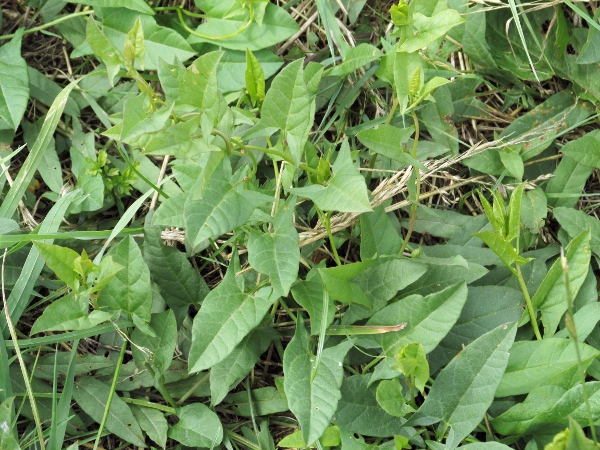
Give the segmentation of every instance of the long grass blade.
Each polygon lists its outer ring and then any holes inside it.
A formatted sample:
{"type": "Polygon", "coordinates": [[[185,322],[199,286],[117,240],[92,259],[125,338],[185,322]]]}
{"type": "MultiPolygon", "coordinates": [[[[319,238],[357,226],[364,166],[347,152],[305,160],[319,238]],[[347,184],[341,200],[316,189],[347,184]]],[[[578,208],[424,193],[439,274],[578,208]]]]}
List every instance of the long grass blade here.
{"type": "Polygon", "coordinates": [[[528,59],[529,64],[535,77],[538,82],[540,81],[530,55],[521,24],[515,0],[509,0],[509,4],[512,15],[515,22],[516,27],[524,49],[528,59]]]}

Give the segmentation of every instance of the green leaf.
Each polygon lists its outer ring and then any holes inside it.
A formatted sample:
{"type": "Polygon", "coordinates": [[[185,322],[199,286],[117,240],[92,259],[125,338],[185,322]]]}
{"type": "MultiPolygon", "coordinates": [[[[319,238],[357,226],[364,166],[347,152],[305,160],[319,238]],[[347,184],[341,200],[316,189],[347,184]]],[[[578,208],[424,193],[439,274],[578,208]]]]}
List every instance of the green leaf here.
{"type": "Polygon", "coordinates": [[[211,368],[210,373],[211,405],[215,405],[219,404],[232,388],[249,373],[262,355],[277,336],[277,334],[273,328],[269,327],[262,327],[254,330],[222,361],[211,368]]]}
{"type": "Polygon", "coordinates": [[[149,269],[143,259],[141,251],[133,237],[127,237],[109,251],[115,263],[122,265],[123,269],[118,272],[101,292],[97,302],[99,308],[106,308],[110,312],[123,311],[128,314],[136,315],[147,323],[150,319],[152,304],[152,293],[149,269]]]}
{"type": "Polygon", "coordinates": [[[445,444],[451,448],[455,448],[481,421],[493,400],[495,391],[509,360],[509,351],[514,340],[517,328],[516,323],[502,325],[488,332],[471,343],[439,373],[424,403],[408,422],[412,425],[429,425],[440,421],[444,421],[444,428],[451,427],[452,431],[445,444]]]}
{"type": "Polygon", "coordinates": [[[0,119],[2,119],[9,125],[11,129],[16,130],[25,112],[29,98],[29,76],[26,62],[21,55],[21,44],[24,28],[20,28],[10,42],[0,47],[0,119]]]}
{"type": "MultiPolygon", "coordinates": [[[[560,258],[555,261],[532,299],[533,306],[540,309],[542,313],[542,322],[544,326],[544,337],[551,337],[555,332],[563,315],[568,310],[567,299],[568,299],[563,271],[562,262],[560,258]]],[[[591,250],[590,246],[591,234],[589,230],[582,233],[570,242],[565,251],[565,256],[567,260],[570,292],[570,298],[575,298],[587,275],[590,266],[591,250]]]]}
{"type": "Polygon", "coordinates": [[[600,168],[600,132],[595,130],[575,140],[570,141],[562,147],[561,152],[566,155],[572,158],[579,163],[585,166],[596,168],[600,168]]]}
{"type": "MultiPolygon", "coordinates": [[[[524,401],[515,405],[507,411],[492,420],[493,425],[495,430],[504,435],[519,435],[537,433],[548,434],[549,429],[564,428],[568,422],[569,417],[583,423],[588,423],[587,409],[583,398],[583,385],[579,384],[568,390],[559,386],[551,385],[542,385],[532,391],[524,401]]],[[[600,382],[588,382],[585,386],[590,404],[595,406],[600,399],[600,382]]],[[[592,407],[593,420],[597,421],[600,416],[600,412],[596,407],[592,407]]]]}
{"type": "MultiPolygon", "coordinates": [[[[540,341],[520,341],[515,343],[511,350],[509,362],[501,382],[496,392],[496,397],[525,394],[531,392],[534,388],[546,384],[552,384],[569,389],[578,378],[577,369],[577,354],[575,350],[576,343],[570,339],[548,338],[540,341]]],[[[579,343],[582,363],[584,370],[600,355],[600,351],[586,344],[579,343]]]]}
{"type": "Polygon", "coordinates": [[[569,156],[563,156],[563,157],[554,171],[553,176],[549,181],[545,190],[549,200],[549,205],[557,207],[565,207],[574,208],[578,203],[586,183],[593,171],[592,167],[586,166],[579,163],[569,156]]]}
{"type": "Polygon", "coordinates": [[[131,68],[135,67],[144,70],[145,53],[146,53],[144,41],[144,35],[140,17],[139,15],[131,29],[128,33],[127,32],[123,53],[127,66],[131,68]]]}
{"type": "MultiPolygon", "coordinates": [[[[60,193],[63,186],[62,169],[60,161],[57,154],[55,138],[50,138],[47,148],[43,152],[43,159],[37,170],[45,183],[54,193],[60,193]]],[[[31,125],[27,120],[23,120],[21,124],[23,129],[24,139],[28,143],[28,149],[32,150],[34,144],[43,125],[43,119],[41,118],[31,125]]]]}
{"type": "Polygon", "coordinates": [[[68,3],[73,3],[80,4],[102,8],[126,8],[135,11],[143,13],[153,15],[154,13],[153,9],[143,0],[68,0],[68,3]]]}
{"type": "Polygon", "coordinates": [[[245,86],[251,99],[253,106],[263,101],[265,97],[265,74],[259,62],[249,49],[246,49],[246,59],[247,63],[245,73],[245,86]]]}
{"type": "Polygon", "coordinates": [[[114,85],[114,79],[118,72],[121,66],[125,64],[125,59],[123,55],[104,33],[91,15],[88,19],[86,29],[86,39],[95,55],[102,60],[106,66],[109,81],[112,87],[114,85]]]}
{"type": "Polygon", "coordinates": [[[521,219],[522,223],[527,230],[534,234],[538,234],[540,229],[543,227],[547,214],[547,209],[548,203],[547,198],[544,192],[540,187],[533,190],[525,192],[522,200],[521,219]]]}
{"type": "Polygon", "coordinates": [[[460,283],[425,297],[414,295],[402,299],[389,305],[378,312],[368,321],[368,325],[393,325],[406,322],[407,326],[403,330],[384,334],[382,338],[382,345],[385,355],[391,358],[406,345],[415,342],[422,343],[426,353],[431,352],[447,334],[458,319],[467,298],[467,288],[465,283],[460,283]]]}
{"type": "MultiPolygon", "coordinates": [[[[134,445],[138,446],[145,447],[143,434],[139,425],[132,413],[130,407],[115,393],[113,396],[106,422],[105,427],[109,432],[134,445]]],[[[73,392],[73,396],[79,407],[95,421],[101,423],[109,395],[110,386],[105,384],[100,381],[90,377],[84,377],[77,381],[73,392]]]]}
{"type": "Polygon", "coordinates": [[[524,184],[519,184],[511,196],[509,204],[508,221],[506,240],[510,242],[520,236],[521,213],[522,195],[523,197],[524,184]]]}
{"type": "Polygon", "coordinates": [[[288,295],[291,285],[297,280],[300,259],[299,240],[298,234],[294,226],[293,218],[296,196],[291,196],[280,208],[274,218],[274,228],[272,233],[262,233],[255,230],[251,232],[248,242],[248,261],[255,270],[269,276],[274,292],[279,296],[284,297],[288,295]]]}
{"type": "Polygon", "coordinates": [[[387,413],[378,403],[376,399],[376,385],[369,385],[370,374],[356,375],[344,378],[341,389],[342,397],[332,422],[345,431],[366,436],[383,437],[405,434],[408,430],[403,427],[403,420],[387,413]]]}
{"type": "Polygon", "coordinates": [[[173,357],[177,342],[177,324],[172,310],[167,310],[160,313],[153,314],[149,324],[151,329],[157,332],[154,336],[150,336],[144,333],[137,327],[133,332],[131,338],[134,344],[133,349],[133,353],[136,364],[140,369],[145,369],[144,362],[151,359],[158,375],[163,375],[167,370],[173,361],[173,357]],[[146,354],[148,350],[152,355],[146,354]]]}
{"type": "Polygon", "coordinates": [[[367,212],[372,211],[368,197],[368,191],[364,177],[360,173],[354,166],[350,152],[350,148],[347,140],[344,140],[333,167],[333,176],[329,181],[327,186],[315,185],[299,188],[293,188],[289,191],[291,192],[310,199],[315,203],[317,207],[324,211],[357,212],[367,212]]]}
{"type": "Polygon", "coordinates": [[[450,83],[450,80],[440,77],[434,77],[422,86],[419,90],[413,101],[411,103],[411,107],[414,108],[423,101],[435,90],[439,87],[446,84],[450,83]]]}
{"type": "Polygon", "coordinates": [[[143,29],[145,53],[144,66],[146,70],[157,70],[159,66],[159,58],[172,63],[176,56],[180,61],[185,61],[196,54],[182,36],[173,29],[157,25],[156,21],[152,16],[131,11],[126,9],[118,8],[104,11],[102,24],[104,33],[108,37],[115,47],[119,49],[124,48],[127,34],[133,27],[139,16],[143,29]]]}
{"type": "Polygon", "coordinates": [[[0,448],[9,449],[21,450],[15,433],[8,424],[14,423],[13,412],[13,407],[14,397],[10,397],[3,401],[0,405],[0,448]]]}
{"type": "Polygon", "coordinates": [[[291,290],[295,301],[309,313],[311,324],[311,334],[316,335],[320,333],[322,329],[326,328],[333,322],[335,314],[337,310],[333,301],[329,301],[325,306],[324,303],[325,288],[318,270],[311,270],[305,280],[295,283],[291,290]],[[325,320],[325,325],[322,324],[325,320]],[[324,307],[326,307],[326,313],[324,307]]]}
{"type": "Polygon", "coordinates": [[[166,245],[162,241],[159,227],[149,225],[148,220],[145,228],[143,252],[144,259],[150,271],[152,281],[157,284],[160,294],[175,314],[177,323],[181,324],[186,316],[190,305],[199,305],[209,292],[209,288],[200,274],[192,267],[185,254],[174,247],[166,245]],[[177,289],[172,288],[177,285],[177,289]]]}
{"type": "Polygon", "coordinates": [[[72,249],[55,245],[51,245],[40,242],[34,242],[34,244],[40,254],[45,261],[47,266],[56,274],[58,278],[65,282],[73,291],[78,291],[80,286],[78,273],[75,269],[75,261],[80,255],[72,249]]]}
{"type": "Polygon", "coordinates": [[[297,60],[285,67],[274,79],[265,97],[261,113],[261,124],[265,127],[273,127],[282,130],[282,137],[286,142],[295,164],[299,165],[308,134],[313,124],[314,110],[311,106],[311,101],[304,73],[302,60],[297,60]]]}
{"type": "Polygon", "coordinates": [[[431,101],[420,108],[419,115],[435,143],[451,150],[452,155],[457,156],[459,151],[459,143],[458,132],[456,126],[452,120],[448,120],[449,117],[455,116],[454,105],[451,92],[448,86],[442,85],[438,85],[436,89],[431,95],[431,101]]]}
{"type": "Polygon", "coordinates": [[[373,152],[381,154],[389,158],[407,165],[412,165],[426,171],[426,167],[421,163],[413,158],[403,146],[414,133],[414,127],[404,128],[398,128],[394,126],[382,124],[376,129],[365,130],[358,133],[357,136],[360,142],[373,152]]]}
{"type": "Polygon", "coordinates": [[[342,77],[350,74],[362,67],[380,58],[382,54],[375,46],[366,43],[362,43],[350,49],[344,56],[342,64],[335,66],[324,75],[329,76],[337,76],[342,77]]]}
{"type": "Polygon", "coordinates": [[[589,215],[582,211],[575,210],[571,208],[557,207],[552,211],[555,217],[561,226],[568,234],[572,238],[574,238],[587,230],[591,230],[591,239],[590,243],[592,251],[599,259],[600,257],[600,222],[594,217],[589,215]]]}
{"type": "Polygon", "coordinates": [[[411,53],[429,45],[431,43],[440,38],[445,36],[447,32],[464,21],[464,20],[458,12],[452,9],[447,9],[437,13],[430,18],[416,11],[413,15],[413,25],[414,35],[407,38],[400,47],[398,51],[411,53]]]}
{"type": "Polygon", "coordinates": [[[373,261],[368,260],[366,261],[353,263],[335,267],[321,269],[317,269],[322,281],[332,300],[336,300],[346,304],[355,302],[368,307],[372,307],[371,302],[365,295],[359,285],[351,280],[365,271],[367,267],[371,265],[373,261]]]}
{"type": "Polygon", "coordinates": [[[165,448],[166,444],[168,427],[168,423],[163,413],[156,409],[144,407],[136,405],[131,405],[130,408],[135,418],[138,422],[141,428],[148,436],[151,439],[162,448],[165,448]]]}
{"type": "Polygon", "coordinates": [[[187,40],[192,43],[208,42],[228,49],[244,51],[248,48],[253,52],[264,48],[271,47],[289,38],[299,30],[297,23],[284,9],[269,2],[266,7],[261,26],[253,22],[242,32],[237,34],[241,27],[245,25],[247,20],[246,14],[228,18],[218,17],[210,14],[206,21],[196,28],[196,31],[205,37],[191,35],[187,40]],[[222,38],[234,34],[234,36],[222,38]]]}
{"type": "Polygon", "coordinates": [[[266,416],[289,411],[288,403],[282,392],[274,387],[271,386],[252,390],[248,394],[248,391],[242,391],[230,394],[225,398],[225,402],[230,403],[235,414],[243,417],[266,416]]]}
{"type": "Polygon", "coordinates": [[[313,354],[310,349],[309,337],[302,320],[299,320],[297,326],[295,335],[286,348],[283,359],[284,371],[284,386],[290,409],[299,421],[304,440],[308,447],[322,436],[336,410],[338,401],[341,397],[340,388],[343,377],[343,371],[342,362],[347,352],[353,346],[353,341],[349,340],[343,342],[334,347],[325,348],[318,360],[313,354]]]}
{"type": "Polygon", "coordinates": [[[520,256],[512,245],[508,242],[506,238],[495,232],[490,230],[486,230],[474,234],[474,236],[480,238],[502,261],[509,269],[514,270],[512,267],[513,264],[524,264],[532,259],[527,259],[520,256]]]}
{"type": "MultiPolygon", "coordinates": [[[[324,447],[330,447],[339,446],[341,442],[340,435],[340,429],[336,426],[329,426],[324,432],[322,436],[319,440],[320,444],[324,447]]],[[[287,436],[277,443],[277,446],[281,448],[306,448],[307,446],[302,436],[302,431],[299,430],[287,436]]]]}
{"type": "Polygon", "coordinates": [[[276,300],[277,296],[270,287],[262,288],[253,293],[246,293],[240,290],[235,279],[235,269],[232,264],[228,270],[224,279],[205,299],[199,312],[194,319],[192,333],[192,344],[190,349],[189,362],[189,372],[198,372],[209,368],[225,359],[235,348],[262,320],[267,311],[276,300]]]}
{"type": "Polygon", "coordinates": [[[168,430],[168,437],[177,441],[186,446],[193,447],[213,448],[219,445],[223,439],[223,428],[219,419],[215,413],[202,403],[196,403],[182,407],[178,412],[179,421],[168,430]]]}
{"type": "Polygon", "coordinates": [[[517,181],[521,181],[523,177],[524,171],[524,166],[522,158],[520,154],[516,150],[508,148],[509,149],[501,149],[498,153],[503,165],[511,176],[517,179],[517,181]]]}
{"type": "Polygon", "coordinates": [[[361,234],[360,255],[362,260],[384,255],[397,255],[402,245],[402,239],[398,233],[393,221],[398,222],[395,216],[386,214],[384,205],[380,205],[371,212],[360,215],[360,226],[361,234]]]}
{"type": "MultiPolygon", "coordinates": [[[[221,93],[238,92],[245,88],[248,89],[246,83],[247,58],[246,51],[235,51],[231,50],[226,52],[220,62],[218,69],[217,77],[219,81],[219,89],[221,93]]],[[[256,69],[261,68],[265,80],[276,74],[283,65],[283,60],[269,49],[252,52],[258,66],[254,66],[256,69]]],[[[262,92],[261,102],[263,101],[266,88],[262,92]]]]}
{"type": "Polygon", "coordinates": [[[31,330],[31,334],[34,334],[46,331],[60,331],[83,330],[92,328],[101,323],[108,321],[114,314],[114,312],[94,311],[88,314],[88,299],[85,297],[79,297],[71,293],[56,300],[48,306],[34,324],[31,330]]]}
{"type": "Polygon", "coordinates": [[[399,417],[401,418],[407,415],[408,413],[413,412],[412,408],[406,404],[406,400],[402,393],[402,385],[399,380],[396,378],[391,380],[383,380],[378,384],[376,392],[376,398],[378,403],[385,412],[395,417],[399,417]]]}

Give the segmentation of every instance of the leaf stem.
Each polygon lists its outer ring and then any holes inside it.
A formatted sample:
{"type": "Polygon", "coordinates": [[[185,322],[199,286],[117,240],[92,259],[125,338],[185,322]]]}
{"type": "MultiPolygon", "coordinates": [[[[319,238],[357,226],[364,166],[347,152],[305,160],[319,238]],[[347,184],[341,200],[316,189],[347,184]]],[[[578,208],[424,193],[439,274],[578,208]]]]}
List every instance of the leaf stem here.
{"type": "Polygon", "coordinates": [[[335,261],[338,266],[341,266],[342,264],[337,251],[333,237],[331,229],[330,222],[332,211],[329,211],[326,215],[318,209],[321,220],[325,227],[327,231],[327,233],[334,258],[335,261]]]}
{"type": "Polygon", "coordinates": [[[516,276],[524,296],[532,325],[537,341],[542,339],[538,326],[535,313],[528,290],[520,270],[520,266],[516,264],[516,271],[513,272],[516,276]]]}
{"type": "MultiPolygon", "coordinates": [[[[416,215],[420,192],[421,179],[420,175],[420,171],[418,167],[412,166],[413,171],[416,171],[415,186],[415,199],[411,203],[411,212],[409,226],[399,253],[401,256],[405,250],[414,229],[416,219],[416,215]]],[[[411,155],[415,160],[417,157],[417,149],[419,138],[419,122],[413,107],[410,110],[414,123],[415,129],[415,133],[411,155]]]]}
{"type": "MultiPolygon", "coordinates": [[[[79,16],[90,15],[95,12],[91,9],[82,11],[63,16],[55,20],[36,27],[31,28],[24,31],[24,35],[27,35],[50,28],[56,25],[74,18],[79,16]]],[[[11,39],[17,34],[15,33],[0,36],[0,40],[6,40],[11,39]]]]}

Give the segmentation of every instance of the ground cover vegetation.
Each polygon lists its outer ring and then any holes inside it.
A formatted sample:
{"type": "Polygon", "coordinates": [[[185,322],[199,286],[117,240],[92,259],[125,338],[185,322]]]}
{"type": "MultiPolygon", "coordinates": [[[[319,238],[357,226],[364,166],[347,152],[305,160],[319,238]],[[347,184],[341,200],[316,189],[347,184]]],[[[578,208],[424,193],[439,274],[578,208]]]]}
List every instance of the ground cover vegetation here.
{"type": "Polygon", "coordinates": [[[317,448],[368,449],[596,449],[600,413],[600,308],[596,275],[600,258],[600,223],[596,217],[600,159],[597,104],[600,100],[600,11],[594,2],[426,0],[399,1],[321,0],[155,0],[3,0],[0,27],[0,120],[2,291],[0,355],[0,449],[226,448],[231,449],[317,448]]]}

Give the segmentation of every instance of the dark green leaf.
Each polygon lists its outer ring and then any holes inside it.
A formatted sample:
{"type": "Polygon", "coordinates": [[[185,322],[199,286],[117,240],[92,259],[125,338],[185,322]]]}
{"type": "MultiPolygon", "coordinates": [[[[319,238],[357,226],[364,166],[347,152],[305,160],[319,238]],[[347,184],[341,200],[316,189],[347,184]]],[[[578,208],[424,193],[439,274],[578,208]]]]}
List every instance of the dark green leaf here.
{"type": "Polygon", "coordinates": [[[168,437],[177,441],[187,446],[194,447],[213,448],[219,445],[223,438],[223,428],[219,419],[215,413],[202,403],[196,403],[182,407],[178,412],[179,421],[168,430],[168,437]]]}
{"type": "Polygon", "coordinates": [[[29,98],[29,78],[26,61],[21,56],[21,41],[23,34],[25,28],[20,28],[11,41],[0,48],[0,119],[3,119],[11,129],[16,130],[25,112],[29,98]]]}

